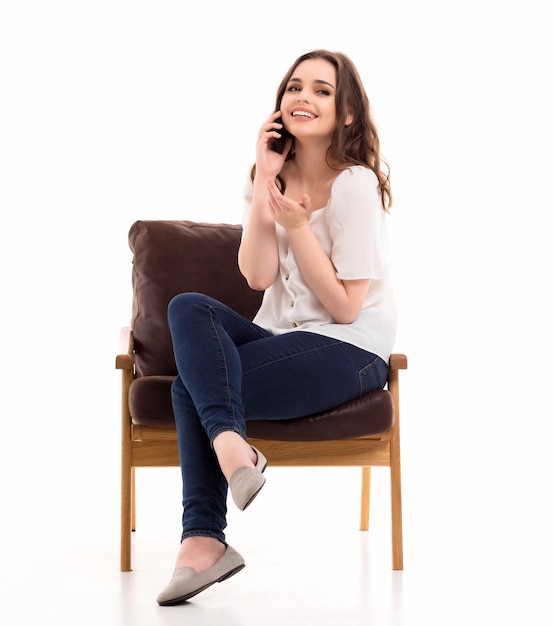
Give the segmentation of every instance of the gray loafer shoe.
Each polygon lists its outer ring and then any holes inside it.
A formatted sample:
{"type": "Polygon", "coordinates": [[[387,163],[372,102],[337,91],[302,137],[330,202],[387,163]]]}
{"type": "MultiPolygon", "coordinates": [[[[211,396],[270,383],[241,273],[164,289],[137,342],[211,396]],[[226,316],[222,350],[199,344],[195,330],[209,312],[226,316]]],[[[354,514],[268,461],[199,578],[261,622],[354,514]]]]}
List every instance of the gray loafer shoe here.
{"type": "Polygon", "coordinates": [[[265,478],[261,473],[265,471],[267,464],[267,460],[263,454],[256,448],[252,446],[257,455],[257,461],[254,468],[243,466],[234,471],[229,481],[229,485],[233,499],[237,507],[241,510],[245,510],[257,495],[265,483],[265,478]]]}
{"type": "Polygon", "coordinates": [[[162,606],[170,606],[183,603],[215,583],[221,582],[231,577],[245,567],[244,559],[238,552],[228,545],[226,551],[218,562],[210,568],[199,573],[189,566],[176,569],[168,585],[157,597],[157,602],[162,606]]]}

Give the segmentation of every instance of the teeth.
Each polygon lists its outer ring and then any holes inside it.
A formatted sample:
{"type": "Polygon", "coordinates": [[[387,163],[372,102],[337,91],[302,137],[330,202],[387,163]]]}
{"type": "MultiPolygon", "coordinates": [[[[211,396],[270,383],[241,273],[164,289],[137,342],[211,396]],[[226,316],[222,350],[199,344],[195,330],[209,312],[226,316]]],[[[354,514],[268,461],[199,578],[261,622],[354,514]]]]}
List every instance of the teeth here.
{"type": "Polygon", "coordinates": [[[298,116],[309,118],[313,118],[314,116],[311,114],[307,112],[303,111],[296,111],[291,114],[295,117],[298,116]]]}

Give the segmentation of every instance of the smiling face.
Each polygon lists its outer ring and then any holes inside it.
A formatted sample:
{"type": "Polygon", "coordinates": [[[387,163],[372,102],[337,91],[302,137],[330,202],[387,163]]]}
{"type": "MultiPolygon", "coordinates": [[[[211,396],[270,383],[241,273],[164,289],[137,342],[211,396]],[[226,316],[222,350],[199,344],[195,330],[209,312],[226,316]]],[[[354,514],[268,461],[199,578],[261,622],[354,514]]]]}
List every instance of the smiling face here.
{"type": "Polygon", "coordinates": [[[281,102],[282,117],[286,128],[299,140],[310,138],[329,140],[336,125],[336,110],[335,99],[337,80],[336,71],[333,65],[324,59],[317,58],[303,61],[296,67],[287,83],[281,102]]]}

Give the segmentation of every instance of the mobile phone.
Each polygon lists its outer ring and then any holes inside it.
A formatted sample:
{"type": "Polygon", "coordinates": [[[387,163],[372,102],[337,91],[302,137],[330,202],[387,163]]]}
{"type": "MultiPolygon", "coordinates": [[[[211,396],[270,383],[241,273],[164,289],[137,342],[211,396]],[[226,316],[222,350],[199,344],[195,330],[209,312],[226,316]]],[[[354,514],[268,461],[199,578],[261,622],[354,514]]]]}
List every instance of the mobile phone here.
{"type": "MultiPolygon", "coordinates": [[[[270,149],[280,154],[282,154],[284,150],[284,146],[287,138],[291,136],[290,134],[283,125],[283,127],[277,131],[281,134],[281,138],[276,138],[271,140],[270,149]]],[[[283,124],[281,116],[274,121],[277,123],[283,124]]]]}

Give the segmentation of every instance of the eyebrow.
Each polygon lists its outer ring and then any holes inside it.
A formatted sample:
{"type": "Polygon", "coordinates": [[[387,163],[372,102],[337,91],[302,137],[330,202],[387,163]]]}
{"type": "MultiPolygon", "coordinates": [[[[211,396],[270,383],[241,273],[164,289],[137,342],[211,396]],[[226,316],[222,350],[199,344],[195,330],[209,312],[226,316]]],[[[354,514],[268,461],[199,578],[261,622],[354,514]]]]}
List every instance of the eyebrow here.
{"type": "MultiPolygon", "coordinates": [[[[328,82],[320,79],[317,79],[313,82],[316,84],[326,85],[332,88],[333,89],[335,89],[335,86],[328,82]]],[[[300,83],[303,81],[299,78],[295,78],[294,77],[290,78],[289,83],[293,82],[300,83]]]]}

